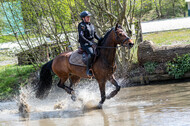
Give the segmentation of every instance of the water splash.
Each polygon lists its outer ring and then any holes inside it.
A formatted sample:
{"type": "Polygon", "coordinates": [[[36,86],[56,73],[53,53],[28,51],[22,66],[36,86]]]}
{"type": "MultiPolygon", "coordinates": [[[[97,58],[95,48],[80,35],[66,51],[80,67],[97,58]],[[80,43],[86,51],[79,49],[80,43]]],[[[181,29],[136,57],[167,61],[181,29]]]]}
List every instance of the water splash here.
{"type": "MultiPolygon", "coordinates": [[[[74,88],[77,99],[75,102],[71,100],[71,95],[67,94],[64,90],[56,86],[52,86],[52,88],[47,98],[43,100],[42,100],[35,98],[35,92],[30,83],[26,86],[20,88],[20,92],[18,97],[17,95],[16,97],[13,101],[9,102],[1,103],[0,106],[0,110],[1,114],[0,117],[0,121],[9,120],[15,120],[36,119],[44,118],[61,117],[74,116],[79,115],[85,111],[92,110],[93,110],[98,107],[97,106],[100,100],[101,100],[99,88],[98,84],[96,80],[83,80],[75,87],[74,88]]],[[[111,91],[115,89],[115,87],[108,82],[106,85],[106,94],[108,95],[111,91]]],[[[114,99],[110,99],[112,100],[106,100],[105,105],[105,106],[109,106],[111,103],[113,106],[114,99]]]]}
{"type": "MultiPolygon", "coordinates": [[[[51,91],[47,98],[43,100],[40,100],[35,98],[35,94],[31,86],[22,87],[20,91],[19,104],[20,108],[20,112],[36,112],[60,110],[64,110],[66,111],[71,110],[73,111],[82,110],[87,106],[97,106],[100,100],[100,93],[98,85],[98,83],[94,80],[86,81],[86,80],[78,83],[78,84],[74,89],[76,93],[77,100],[74,102],[71,100],[70,95],[66,93],[63,89],[58,88],[57,86],[53,86],[51,91]]],[[[106,94],[110,94],[109,93],[116,88],[109,83],[107,83],[106,88],[106,94]]]]}

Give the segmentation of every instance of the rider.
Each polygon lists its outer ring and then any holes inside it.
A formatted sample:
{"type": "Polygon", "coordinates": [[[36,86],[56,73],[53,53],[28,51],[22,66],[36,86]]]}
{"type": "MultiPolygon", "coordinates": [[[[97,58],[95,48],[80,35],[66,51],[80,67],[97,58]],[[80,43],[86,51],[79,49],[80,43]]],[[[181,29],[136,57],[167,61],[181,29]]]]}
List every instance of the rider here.
{"type": "Polygon", "coordinates": [[[87,65],[87,76],[93,76],[91,69],[94,56],[95,56],[94,53],[94,49],[92,48],[96,47],[96,43],[94,42],[94,38],[96,38],[99,42],[101,39],[97,34],[95,30],[94,26],[91,22],[90,24],[90,19],[91,13],[87,11],[84,11],[80,13],[80,16],[82,20],[79,24],[78,26],[79,38],[79,42],[81,46],[82,49],[87,52],[88,56],[87,65]]]}

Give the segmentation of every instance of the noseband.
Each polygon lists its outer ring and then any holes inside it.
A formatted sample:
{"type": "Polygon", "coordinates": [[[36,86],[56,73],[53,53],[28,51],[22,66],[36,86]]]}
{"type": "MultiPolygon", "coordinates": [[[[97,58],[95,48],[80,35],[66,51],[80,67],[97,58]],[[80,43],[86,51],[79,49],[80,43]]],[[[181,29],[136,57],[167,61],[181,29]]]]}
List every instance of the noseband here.
{"type": "MultiPolygon", "coordinates": [[[[124,46],[124,42],[129,40],[131,38],[127,36],[123,41],[122,39],[121,46],[124,46]]],[[[115,30],[114,31],[116,38],[117,41],[119,37],[118,36],[115,30]]]]}
{"type": "Polygon", "coordinates": [[[124,42],[129,40],[131,38],[127,37],[121,42],[121,46],[124,46],[124,42]]]}

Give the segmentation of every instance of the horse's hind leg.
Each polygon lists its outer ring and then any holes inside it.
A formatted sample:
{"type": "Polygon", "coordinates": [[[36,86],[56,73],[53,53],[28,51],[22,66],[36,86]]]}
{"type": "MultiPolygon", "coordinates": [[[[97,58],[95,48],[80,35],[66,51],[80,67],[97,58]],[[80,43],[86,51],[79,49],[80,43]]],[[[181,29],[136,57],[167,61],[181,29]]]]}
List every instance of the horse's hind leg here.
{"type": "Polygon", "coordinates": [[[81,78],[75,75],[70,75],[69,79],[70,81],[70,87],[69,85],[70,89],[73,85],[76,86],[76,83],[79,82],[80,79],[81,78]]]}
{"type": "MultiPolygon", "coordinates": [[[[70,86],[68,86],[72,89],[73,84],[75,87],[76,84],[80,79],[81,78],[75,75],[71,75],[69,78],[70,82],[70,86]]],[[[76,99],[75,92],[73,90],[71,93],[71,96],[72,94],[71,98],[74,102],[76,99]]]]}
{"type": "Polygon", "coordinates": [[[115,75],[112,75],[109,80],[116,88],[116,89],[109,94],[106,98],[109,99],[113,97],[119,92],[120,88],[120,87],[117,82],[114,76],[115,75]]]}
{"type": "Polygon", "coordinates": [[[67,77],[63,78],[61,78],[58,84],[57,83],[58,87],[59,87],[63,89],[69,94],[71,94],[71,98],[74,102],[76,99],[76,97],[73,89],[65,85],[64,86],[65,81],[69,78],[67,77]]]}

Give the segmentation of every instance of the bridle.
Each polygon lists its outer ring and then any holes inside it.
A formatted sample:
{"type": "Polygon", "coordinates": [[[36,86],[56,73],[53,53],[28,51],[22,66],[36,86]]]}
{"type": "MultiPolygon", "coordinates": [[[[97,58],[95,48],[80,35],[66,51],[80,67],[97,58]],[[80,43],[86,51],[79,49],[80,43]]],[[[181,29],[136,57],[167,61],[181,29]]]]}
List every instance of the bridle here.
{"type": "Polygon", "coordinates": [[[121,42],[121,46],[124,46],[124,42],[129,40],[130,38],[131,37],[127,37],[121,42]]]}
{"type": "MultiPolygon", "coordinates": [[[[121,47],[125,47],[124,44],[124,42],[129,40],[131,38],[127,36],[124,40],[123,39],[120,45],[121,46],[112,47],[108,47],[98,46],[95,48],[113,48],[113,49],[121,47]]],[[[116,40],[119,40],[119,38],[116,31],[115,30],[114,28],[115,37],[116,35],[116,40]]]]}

